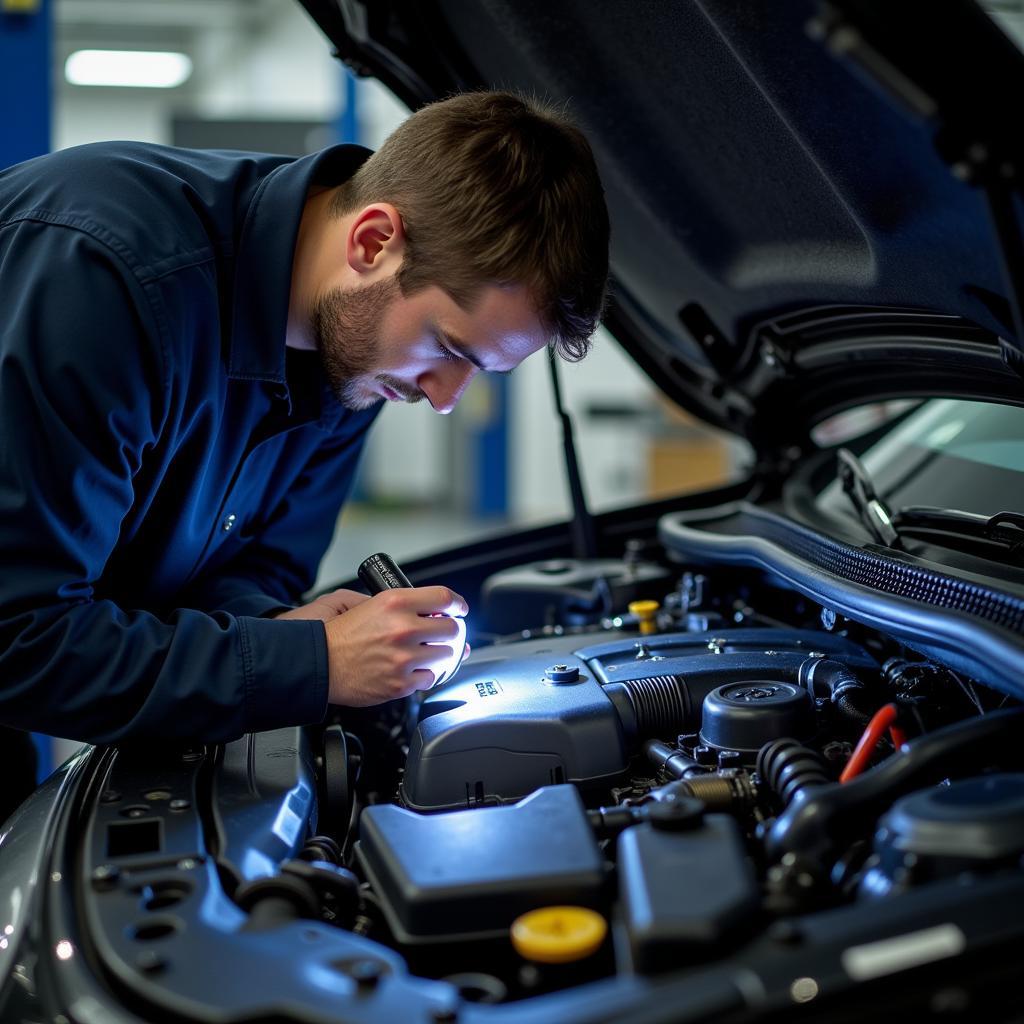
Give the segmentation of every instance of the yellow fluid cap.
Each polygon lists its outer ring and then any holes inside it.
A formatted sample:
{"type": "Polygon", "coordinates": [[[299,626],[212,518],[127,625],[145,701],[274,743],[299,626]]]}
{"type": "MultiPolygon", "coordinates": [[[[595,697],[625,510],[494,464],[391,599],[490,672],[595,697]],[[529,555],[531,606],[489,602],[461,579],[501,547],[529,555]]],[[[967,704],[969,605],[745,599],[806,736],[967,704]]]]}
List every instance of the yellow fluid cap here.
{"type": "Polygon", "coordinates": [[[628,603],[628,611],[639,619],[639,629],[642,634],[651,634],[657,631],[656,615],[660,606],[659,602],[652,600],[639,600],[628,603]]]}
{"type": "Polygon", "coordinates": [[[553,906],[535,910],[522,915],[512,923],[511,937],[514,948],[523,958],[544,963],[565,963],[580,960],[599,950],[607,932],[607,923],[602,915],[587,908],[572,906],[553,906]]]}

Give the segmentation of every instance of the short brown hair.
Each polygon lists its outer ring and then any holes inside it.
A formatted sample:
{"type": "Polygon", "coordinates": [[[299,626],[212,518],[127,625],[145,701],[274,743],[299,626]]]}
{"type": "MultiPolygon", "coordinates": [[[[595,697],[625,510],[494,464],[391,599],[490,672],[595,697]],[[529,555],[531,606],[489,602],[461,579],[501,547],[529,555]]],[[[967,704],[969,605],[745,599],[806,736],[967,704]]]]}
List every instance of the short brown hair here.
{"type": "Polygon", "coordinates": [[[461,305],[469,308],[483,284],[519,284],[528,288],[558,353],[571,361],[584,357],[602,312],[607,288],[609,225],[603,191],[591,149],[582,132],[560,113],[538,101],[504,92],[464,93],[423,107],[398,127],[337,194],[332,209],[337,216],[376,202],[390,202],[401,214],[406,235],[406,255],[396,277],[404,295],[436,283],[461,305]]]}

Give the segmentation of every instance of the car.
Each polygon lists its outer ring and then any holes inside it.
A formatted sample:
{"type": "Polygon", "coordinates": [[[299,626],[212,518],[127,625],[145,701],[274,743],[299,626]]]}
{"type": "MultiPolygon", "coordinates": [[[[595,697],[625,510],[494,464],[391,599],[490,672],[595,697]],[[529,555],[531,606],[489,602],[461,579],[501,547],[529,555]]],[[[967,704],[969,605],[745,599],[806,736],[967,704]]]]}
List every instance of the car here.
{"type": "Polygon", "coordinates": [[[1007,102],[1024,80],[1024,57],[989,13],[972,3],[651,0],[623,5],[541,0],[418,3],[302,0],[350,68],[377,76],[411,107],[465,88],[512,86],[568,106],[594,142],[613,224],[610,332],[665,395],[702,420],[746,440],[757,456],[743,478],[714,490],[591,515],[571,456],[573,519],[458,547],[402,566],[412,583],[444,582],[469,598],[471,655],[453,678],[419,697],[362,711],[334,709],[322,725],[252,734],[218,747],[85,747],[42,784],[0,831],[0,1015],[4,1020],[394,1022],[760,1021],[946,1018],[1020,1020],[1024,890],[1024,259],[1020,215],[1022,135],[1007,102]]]}

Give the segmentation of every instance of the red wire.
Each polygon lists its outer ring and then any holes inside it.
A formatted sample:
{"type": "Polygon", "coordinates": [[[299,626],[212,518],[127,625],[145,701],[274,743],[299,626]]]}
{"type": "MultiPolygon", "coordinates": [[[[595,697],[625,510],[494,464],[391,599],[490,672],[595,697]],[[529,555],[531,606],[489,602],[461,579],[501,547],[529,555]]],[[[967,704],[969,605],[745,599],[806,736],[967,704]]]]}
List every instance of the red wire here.
{"type": "Polygon", "coordinates": [[[879,709],[871,719],[845,767],[840,777],[840,783],[846,783],[860,775],[868,765],[878,743],[887,729],[891,727],[896,719],[898,710],[896,705],[890,703],[879,709]]]}

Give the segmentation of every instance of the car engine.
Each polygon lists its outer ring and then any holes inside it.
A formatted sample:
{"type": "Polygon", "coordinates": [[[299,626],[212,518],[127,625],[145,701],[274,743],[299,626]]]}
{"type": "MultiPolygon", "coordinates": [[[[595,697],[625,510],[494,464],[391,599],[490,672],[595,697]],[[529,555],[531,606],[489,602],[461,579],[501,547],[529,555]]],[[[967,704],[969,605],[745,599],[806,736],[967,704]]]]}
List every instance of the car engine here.
{"type": "MultiPolygon", "coordinates": [[[[941,975],[944,958],[980,950],[1015,917],[1024,848],[1024,716],[1014,700],[765,576],[734,568],[681,566],[655,546],[636,543],[622,559],[548,560],[496,572],[481,587],[483,632],[455,679],[414,699],[359,712],[341,708],[323,728],[255,734],[217,749],[104,753],[85,848],[85,907],[113,976],[138,995],[143,984],[187,999],[242,1020],[274,1006],[286,1020],[297,1005],[348,1020],[454,1019],[500,1007],[530,1007],[531,1020],[603,1019],[629,1004],[625,986],[680,985],[671,1020],[783,1008],[888,983],[907,968],[941,975]],[[244,985],[231,975],[234,956],[247,965],[244,985]]],[[[1015,967],[990,950],[984,980],[989,996],[1011,980],[1015,967]]]]}

